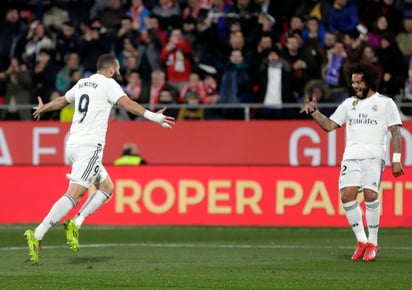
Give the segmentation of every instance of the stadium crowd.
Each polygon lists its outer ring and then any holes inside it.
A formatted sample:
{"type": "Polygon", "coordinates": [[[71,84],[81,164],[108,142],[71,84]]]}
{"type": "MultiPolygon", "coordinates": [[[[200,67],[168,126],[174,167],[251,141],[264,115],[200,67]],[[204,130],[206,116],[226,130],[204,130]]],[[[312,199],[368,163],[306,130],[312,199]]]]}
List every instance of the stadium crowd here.
{"type": "MultiPolygon", "coordinates": [[[[132,99],[147,107],[169,106],[168,113],[180,120],[243,119],[246,112],[237,105],[252,104],[251,117],[255,119],[288,119],[307,118],[298,113],[300,105],[307,97],[316,97],[320,104],[338,104],[351,93],[343,73],[346,65],[361,61],[372,62],[379,74],[379,92],[395,99],[399,103],[412,102],[412,0],[191,0],[6,0],[0,2],[1,19],[0,26],[0,86],[1,120],[32,120],[32,106],[37,102],[37,96],[42,96],[46,102],[62,94],[80,79],[93,73],[97,59],[103,53],[115,54],[121,66],[121,73],[116,79],[132,99]]],[[[62,111],[44,116],[48,120],[70,121],[74,108],[68,107],[62,111]]],[[[111,117],[122,121],[134,118],[116,107],[111,117]]],[[[412,116],[412,107],[400,107],[405,116],[412,116]]]]}

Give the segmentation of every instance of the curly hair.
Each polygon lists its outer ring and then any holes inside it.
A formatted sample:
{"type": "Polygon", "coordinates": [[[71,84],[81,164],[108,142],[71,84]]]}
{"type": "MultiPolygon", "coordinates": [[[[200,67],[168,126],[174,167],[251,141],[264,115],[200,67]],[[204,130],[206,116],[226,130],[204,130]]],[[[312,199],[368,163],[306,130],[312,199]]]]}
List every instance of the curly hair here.
{"type": "Polygon", "coordinates": [[[378,74],[375,68],[372,64],[364,62],[359,62],[348,66],[345,73],[348,84],[351,86],[352,80],[352,75],[355,74],[362,74],[362,78],[366,84],[371,89],[376,92],[377,88],[378,78],[378,74]]]}

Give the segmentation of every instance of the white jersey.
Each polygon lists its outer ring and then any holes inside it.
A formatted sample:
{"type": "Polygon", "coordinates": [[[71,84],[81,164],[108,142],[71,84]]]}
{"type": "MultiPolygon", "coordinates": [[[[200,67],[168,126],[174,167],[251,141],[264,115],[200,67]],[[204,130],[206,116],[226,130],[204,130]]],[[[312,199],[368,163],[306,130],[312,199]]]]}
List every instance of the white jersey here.
{"type": "Polygon", "coordinates": [[[402,125],[401,118],[397,106],[393,100],[378,93],[376,93],[370,97],[362,100],[355,97],[348,98],[340,104],[334,113],[329,118],[340,126],[346,123],[346,143],[343,160],[357,159],[378,158],[385,160],[386,148],[386,135],[389,127],[395,125],[402,125]]]}
{"type": "Polygon", "coordinates": [[[65,95],[66,100],[70,103],[74,102],[75,110],[68,140],[68,144],[90,144],[95,145],[99,143],[104,147],[108,122],[113,105],[117,102],[119,98],[126,95],[118,83],[114,79],[106,77],[100,74],[94,74],[87,78],[80,79],[65,95]]]}

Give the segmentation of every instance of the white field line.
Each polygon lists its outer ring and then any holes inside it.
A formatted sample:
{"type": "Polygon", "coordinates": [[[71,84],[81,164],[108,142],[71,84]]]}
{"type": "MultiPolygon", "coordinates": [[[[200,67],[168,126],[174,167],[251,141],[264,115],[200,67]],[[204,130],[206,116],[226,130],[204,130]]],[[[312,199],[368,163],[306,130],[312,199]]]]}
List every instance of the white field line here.
{"type": "MultiPolygon", "coordinates": [[[[188,243],[103,243],[101,244],[84,244],[80,245],[80,248],[103,248],[118,247],[141,248],[208,248],[215,249],[219,248],[232,249],[257,249],[255,248],[264,249],[333,249],[352,249],[354,246],[317,246],[295,245],[283,245],[269,244],[265,245],[261,244],[222,244],[188,243]]],[[[0,247],[0,251],[18,251],[27,249],[27,247],[0,247]]],[[[387,250],[393,250],[412,251],[412,247],[405,246],[407,247],[381,247],[387,250]]],[[[67,248],[67,245],[56,246],[42,246],[42,249],[60,249],[67,248]]]]}

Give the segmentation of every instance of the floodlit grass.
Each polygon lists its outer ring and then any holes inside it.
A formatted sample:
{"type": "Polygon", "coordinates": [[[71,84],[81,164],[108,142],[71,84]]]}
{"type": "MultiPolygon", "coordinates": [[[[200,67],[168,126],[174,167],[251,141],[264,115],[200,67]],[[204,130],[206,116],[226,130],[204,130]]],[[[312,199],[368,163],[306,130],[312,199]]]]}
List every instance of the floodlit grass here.
{"type": "Polygon", "coordinates": [[[80,233],[80,249],[78,253],[73,253],[66,247],[63,225],[56,225],[45,238],[38,265],[34,265],[29,261],[23,233],[26,228],[34,226],[16,225],[4,226],[0,227],[0,289],[412,289],[412,229],[388,229],[384,228],[380,230],[380,252],[377,261],[368,263],[362,261],[352,262],[350,257],[354,249],[355,239],[349,228],[292,228],[262,227],[110,227],[84,226],[80,233]]]}

